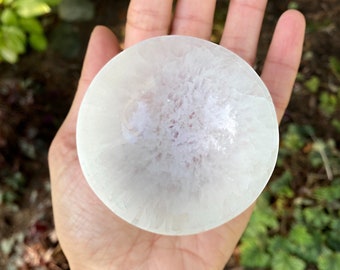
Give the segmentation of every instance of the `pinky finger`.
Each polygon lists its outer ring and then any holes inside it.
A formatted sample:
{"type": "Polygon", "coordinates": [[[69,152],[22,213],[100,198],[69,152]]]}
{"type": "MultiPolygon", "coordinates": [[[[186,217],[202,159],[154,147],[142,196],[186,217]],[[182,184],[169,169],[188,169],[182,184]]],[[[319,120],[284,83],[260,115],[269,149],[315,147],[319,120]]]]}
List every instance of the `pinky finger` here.
{"type": "Polygon", "coordinates": [[[305,28],[305,21],[304,17],[300,12],[293,10],[288,10],[280,18],[276,27],[273,38],[265,62],[261,77],[268,88],[271,94],[276,109],[278,120],[280,121],[288,104],[297,73],[300,63],[304,38],[305,28]]]}

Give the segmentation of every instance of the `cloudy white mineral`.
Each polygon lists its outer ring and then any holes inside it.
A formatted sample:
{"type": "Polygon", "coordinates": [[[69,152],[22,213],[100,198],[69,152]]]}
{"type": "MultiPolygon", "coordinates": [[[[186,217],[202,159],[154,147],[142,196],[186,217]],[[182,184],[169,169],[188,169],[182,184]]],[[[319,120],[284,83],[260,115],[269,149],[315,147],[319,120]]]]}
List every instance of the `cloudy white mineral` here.
{"type": "Polygon", "coordinates": [[[178,36],[164,36],[143,41],[117,55],[100,71],[91,84],[82,103],[77,124],[77,144],[80,163],[87,182],[103,203],[117,215],[128,222],[142,229],[161,234],[174,235],[194,234],[214,228],[237,216],[255,201],[271,176],[276,161],[278,149],[278,125],[272,100],[264,84],[250,66],[235,54],[220,46],[197,38],[178,36]]]}

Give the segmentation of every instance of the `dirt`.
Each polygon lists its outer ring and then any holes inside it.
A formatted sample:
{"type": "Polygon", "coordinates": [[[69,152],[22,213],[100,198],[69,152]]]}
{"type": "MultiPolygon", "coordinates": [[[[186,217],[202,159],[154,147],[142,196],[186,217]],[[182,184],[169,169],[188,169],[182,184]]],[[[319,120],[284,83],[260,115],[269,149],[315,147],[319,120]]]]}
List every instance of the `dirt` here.
{"type": "MultiPolygon", "coordinates": [[[[48,50],[43,53],[30,52],[23,56],[18,64],[14,65],[0,63],[0,192],[8,194],[12,193],[16,196],[7,202],[0,202],[0,269],[68,269],[67,262],[62,253],[54,229],[50,195],[49,178],[46,158],[49,145],[66,114],[71,103],[80,73],[82,61],[90,33],[95,24],[108,25],[122,40],[124,23],[128,1],[96,1],[96,17],[91,21],[71,24],[60,21],[54,14],[49,17],[47,26],[48,36],[52,43],[48,50]],[[57,39],[64,31],[75,38],[65,45],[57,39]],[[17,187],[10,186],[7,182],[15,178],[20,182],[17,187]],[[74,48],[70,56],[67,45],[74,48]]],[[[305,15],[308,23],[308,27],[300,72],[306,79],[316,74],[325,84],[325,90],[331,83],[329,69],[329,56],[340,57],[340,5],[338,0],[329,0],[317,1],[299,0],[294,1],[305,15]]],[[[323,137],[334,137],[334,130],[325,127],[328,125],[318,111],[317,102],[314,97],[301,90],[301,84],[297,83],[292,100],[282,123],[283,129],[288,122],[308,123],[316,126],[323,137]]],[[[279,16],[287,7],[290,1],[269,1],[268,11],[265,18],[257,65],[260,70],[276,22],[279,16]]],[[[238,256],[234,256],[227,269],[238,269],[238,256]]],[[[218,1],[219,11],[226,8],[228,1],[218,1]]]]}

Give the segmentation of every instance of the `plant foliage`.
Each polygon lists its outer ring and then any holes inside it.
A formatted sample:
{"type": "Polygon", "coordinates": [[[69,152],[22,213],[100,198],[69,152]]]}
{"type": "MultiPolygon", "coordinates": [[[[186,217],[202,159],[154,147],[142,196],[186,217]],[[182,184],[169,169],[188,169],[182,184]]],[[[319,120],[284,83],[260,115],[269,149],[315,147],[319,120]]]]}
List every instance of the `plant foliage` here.
{"type": "Polygon", "coordinates": [[[318,74],[299,75],[296,86],[301,92],[304,97],[308,96],[314,110],[312,115],[318,116],[320,120],[308,125],[292,122],[288,123],[281,131],[281,142],[276,172],[264,193],[260,198],[248,228],[241,242],[241,263],[249,269],[296,269],[311,270],[340,269],[340,164],[339,137],[328,135],[340,133],[340,60],[336,57],[330,56],[328,61],[329,81],[323,81],[318,74]],[[259,221],[258,217],[271,212],[266,223],[259,221]],[[267,260],[255,260],[256,255],[267,260]],[[275,221],[279,226],[269,226],[269,220],[272,225],[275,221]]]}
{"type": "MultiPolygon", "coordinates": [[[[291,159],[298,152],[308,156],[313,168],[319,171],[324,170],[327,165],[332,172],[332,179],[327,179],[327,173],[324,174],[324,184],[309,182],[297,189],[294,180],[294,173],[289,169],[285,169],[271,181],[267,188],[258,200],[256,207],[248,227],[241,241],[240,247],[241,253],[241,264],[250,269],[270,269],[277,270],[290,269],[294,270],[315,269],[340,269],[340,240],[339,236],[340,226],[340,179],[339,166],[340,154],[333,141],[326,142],[313,138],[314,131],[307,127],[290,125],[284,134],[281,149],[284,150],[285,160],[291,159]],[[303,153],[308,145],[308,153],[303,153]]],[[[284,168],[287,164],[281,163],[278,167],[284,168]]]]}
{"type": "Polygon", "coordinates": [[[16,63],[20,55],[26,52],[27,46],[29,46],[33,49],[39,51],[45,50],[47,46],[47,40],[44,33],[42,23],[36,18],[51,12],[52,7],[58,4],[61,0],[0,0],[0,62],[5,61],[11,63],[16,63]]]}

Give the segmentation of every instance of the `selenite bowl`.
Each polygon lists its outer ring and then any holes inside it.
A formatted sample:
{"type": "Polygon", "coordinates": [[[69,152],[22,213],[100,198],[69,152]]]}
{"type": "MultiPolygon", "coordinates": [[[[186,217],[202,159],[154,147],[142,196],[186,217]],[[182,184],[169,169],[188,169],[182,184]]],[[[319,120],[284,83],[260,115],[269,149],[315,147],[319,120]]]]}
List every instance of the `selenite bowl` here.
{"type": "Polygon", "coordinates": [[[77,148],[82,171],[90,187],[104,204],[122,219],[142,229],[156,233],[170,235],[183,235],[199,233],[217,227],[237,216],[252,204],[261,193],[273,172],[278,152],[278,125],[274,106],[267,88],[252,68],[237,55],[216,44],[192,37],[176,36],[163,36],[145,40],[123,51],[106,64],[92,82],[82,102],[77,123],[77,148]]]}

